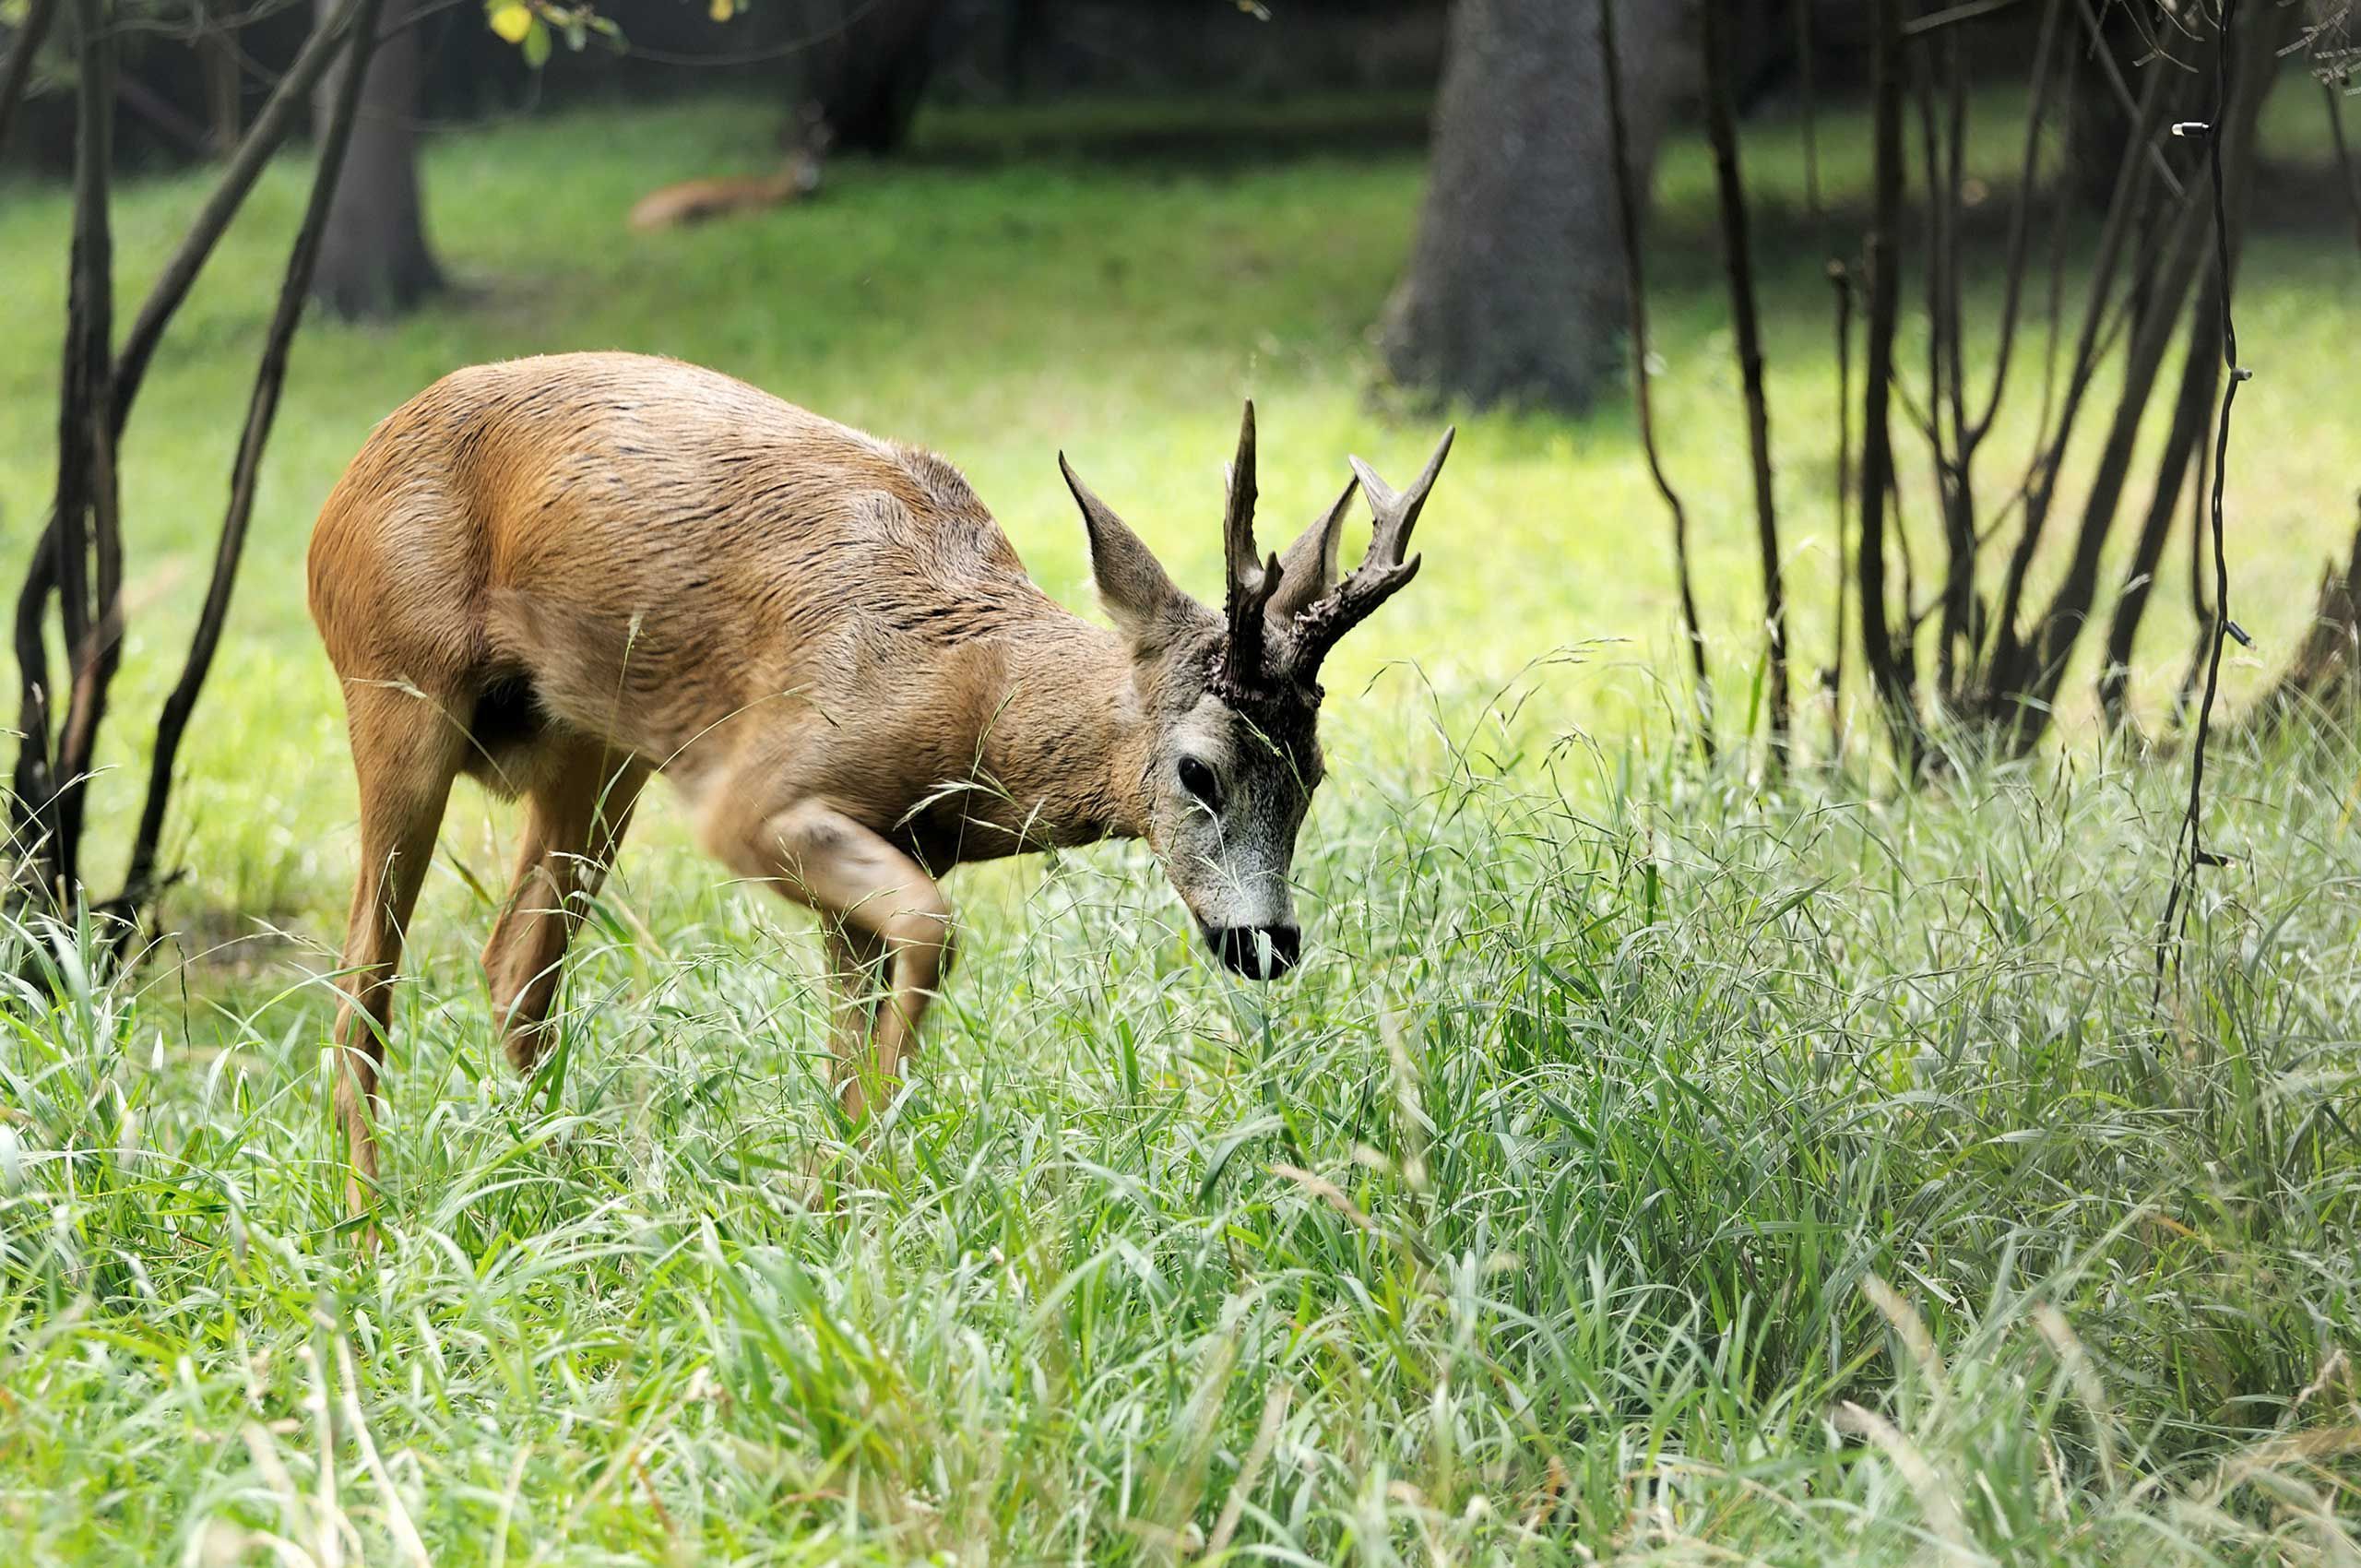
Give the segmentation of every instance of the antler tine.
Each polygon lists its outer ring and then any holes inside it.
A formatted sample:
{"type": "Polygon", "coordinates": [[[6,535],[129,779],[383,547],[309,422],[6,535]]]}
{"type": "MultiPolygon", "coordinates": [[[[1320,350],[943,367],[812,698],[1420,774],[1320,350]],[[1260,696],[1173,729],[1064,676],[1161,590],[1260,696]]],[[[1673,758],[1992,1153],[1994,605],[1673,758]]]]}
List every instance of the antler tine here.
{"type": "Polygon", "coordinates": [[[1349,475],[1337,497],[1280,555],[1282,581],[1266,609],[1266,618],[1282,630],[1339,580],[1338,560],[1345,517],[1360,487],[1358,475],[1349,475]]]}
{"type": "Polygon", "coordinates": [[[1454,440],[1455,427],[1448,427],[1421,473],[1406,493],[1396,493],[1358,456],[1348,459],[1368,495],[1374,522],[1370,546],[1365,561],[1396,565],[1403,562],[1413,529],[1454,440]]]}
{"type": "Polygon", "coordinates": [[[1252,527],[1256,496],[1256,434],[1253,404],[1250,398],[1245,403],[1236,457],[1228,470],[1225,529],[1228,640],[1224,655],[1224,666],[1233,680],[1245,684],[1259,681],[1264,672],[1264,611],[1283,575],[1277,555],[1260,561],[1252,527]]]}
{"type": "Polygon", "coordinates": [[[1254,408],[1251,398],[1245,404],[1235,458],[1227,470],[1228,497],[1224,522],[1226,556],[1229,590],[1234,596],[1260,564],[1253,530],[1253,516],[1257,494],[1256,473],[1256,437],[1254,408]]]}
{"type": "Polygon", "coordinates": [[[1371,542],[1361,563],[1331,591],[1306,609],[1296,621],[1291,660],[1297,678],[1310,683],[1329,649],[1347,632],[1415,576],[1423,558],[1406,554],[1415,526],[1455,437],[1455,427],[1447,428],[1418,478],[1405,492],[1397,493],[1359,458],[1348,459],[1370,505],[1373,519],[1371,542]]]}

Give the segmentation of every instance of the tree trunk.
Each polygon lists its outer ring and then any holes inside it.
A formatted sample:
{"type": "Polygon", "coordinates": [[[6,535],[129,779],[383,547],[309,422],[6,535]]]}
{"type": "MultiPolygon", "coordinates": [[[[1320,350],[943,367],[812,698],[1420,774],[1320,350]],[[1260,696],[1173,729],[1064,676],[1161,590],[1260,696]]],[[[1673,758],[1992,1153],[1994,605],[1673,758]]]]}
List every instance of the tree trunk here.
{"type": "MultiPolygon", "coordinates": [[[[406,1],[397,12],[389,12],[364,79],[359,116],[329,213],[311,296],[338,315],[377,319],[405,313],[442,287],[443,279],[424,234],[417,169],[415,119],[424,65],[416,4],[406,1]]],[[[315,125],[330,122],[343,65],[328,72],[314,92],[315,125]]],[[[316,16],[322,25],[341,8],[339,0],[314,0],[316,16]]]]}
{"type": "Polygon", "coordinates": [[[2303,716],[2349,725],[2356,690],[2356,667],[2361,660],[2361,530],[2356,530],[2342,572],[2332,560],[2326,565],[2319,589],[2313,624],[2274,686],[2245,720],[2250,734],[2268,735],[2303,716]]]}
{"type": "MultiPolygon", "coordinates": [[[[1596,0],[1458,0],[1453,14],[1445,70],[1434,119],[1429,187],[1408,269],[1385,310],[1379,335],[1387,370],[1400,385],[1482,405],[1506,401],[1582,408],[1616,376],[1615,340],[1626,316],[1596,0]]],[[[1648,187],[1674,76],[1672,63],[1683,6],[1663,1],[1622,7],[1619,41],[1631,172],[1643,192],[1648,187]]]]}
{"type": "Polygon", "coordinates": [[[905,141],[939,54],[940,0],[825,0],[810,7],[820,40],[805,61],[801,116],[825,125],[834,148],[879,155],[896,152],[905,141]]]}

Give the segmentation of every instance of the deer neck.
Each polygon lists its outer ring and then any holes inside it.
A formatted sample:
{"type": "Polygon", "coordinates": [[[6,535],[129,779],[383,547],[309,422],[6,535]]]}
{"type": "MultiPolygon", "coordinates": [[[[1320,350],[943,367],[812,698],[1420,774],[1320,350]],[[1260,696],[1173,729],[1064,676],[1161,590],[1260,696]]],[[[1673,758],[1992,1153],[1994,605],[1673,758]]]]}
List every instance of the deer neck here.
{"type": "Polygon", "coordinates": [[[998,682],[979,714],[977,754],[986,800],[969,803],[969,815],[991,819],[1012,836],[1010,849],[1078,846],[1109,837],[1142,837],[1146,826],[1143,780],[1154,737],[1134,684],[1131,649],[1113,633],[1060,611],[1006,645],[998,682]]]}

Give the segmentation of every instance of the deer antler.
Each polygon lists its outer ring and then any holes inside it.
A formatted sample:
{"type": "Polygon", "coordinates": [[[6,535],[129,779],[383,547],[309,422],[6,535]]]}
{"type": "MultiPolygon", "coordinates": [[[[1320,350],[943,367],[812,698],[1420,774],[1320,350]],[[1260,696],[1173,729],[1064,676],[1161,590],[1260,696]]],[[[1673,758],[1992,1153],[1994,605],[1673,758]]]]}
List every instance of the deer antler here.
{"type": "Polygon", "coordinates": [[[1406,555],[1416,522],[1453,444],[1456,428],[1447,429],[1420,475],[1406,492],[1396,493],[1358,457],[1349,460],[1370,504],[1373,520],[1372,539],[1362,562],[1330,591],[1307,607],[1295,620],[1289,655],[1290,673],[1309,686],[1326,654],[1341,637],[1416,576],[1423,557],[1406,555]]]}
{"type": "Polygon", "coordinates": [[[1295,618],[1337,584],[1338,564],[1344,518],[1359,487],[1358,476],[1349,476],[1337,498],[1280,554],[1282,581],[1266,609],[1266,619],[1277,634],[1287,635],[1295,618]]]}
{"type": "Polygon", "coordinates": [[[1253,515],[1256,499],[1256,437],[1253,403],[1246,401],[1236,457],[1229,469],[1224,529],[1227,575],[1226,612],[1228,636],[1223,653],[1223,668],[1231,681],[1244,686],[1264,680],[1265,610],[1282,577],[1281,563],[1275,554],[1261,562],[1253,531],[1253,515]]]}

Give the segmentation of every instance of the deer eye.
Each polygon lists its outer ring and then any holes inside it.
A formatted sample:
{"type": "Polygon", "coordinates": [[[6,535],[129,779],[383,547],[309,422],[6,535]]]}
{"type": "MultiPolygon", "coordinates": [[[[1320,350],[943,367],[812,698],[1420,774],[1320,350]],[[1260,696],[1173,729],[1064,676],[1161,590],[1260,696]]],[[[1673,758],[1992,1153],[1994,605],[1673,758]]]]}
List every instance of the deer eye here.
{"type": "Polygon", "coordinates": [[[1193,755],[1183,755],[1179,760],[1177,766],[1178,777],[1182,788],[1210,809],[1218,810],[1219,805],[1217,782],[1211,767],[1200,758],[1193,755]]]}

